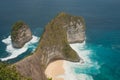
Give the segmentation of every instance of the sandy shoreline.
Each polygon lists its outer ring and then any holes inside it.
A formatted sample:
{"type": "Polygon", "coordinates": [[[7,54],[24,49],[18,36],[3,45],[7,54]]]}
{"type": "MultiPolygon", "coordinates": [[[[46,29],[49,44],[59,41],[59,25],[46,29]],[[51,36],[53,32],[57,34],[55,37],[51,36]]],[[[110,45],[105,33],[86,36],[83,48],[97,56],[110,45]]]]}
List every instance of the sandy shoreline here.
{"type": "Polygon", "coordinates": [[[45,73],[48,78],[52,78],[52,80],[64,80],[63,76],[64,74],[64,70],[63,66],[64,60],[57,60],[57,61],[50,63],[47,68],[45,72],[45,73]]]}

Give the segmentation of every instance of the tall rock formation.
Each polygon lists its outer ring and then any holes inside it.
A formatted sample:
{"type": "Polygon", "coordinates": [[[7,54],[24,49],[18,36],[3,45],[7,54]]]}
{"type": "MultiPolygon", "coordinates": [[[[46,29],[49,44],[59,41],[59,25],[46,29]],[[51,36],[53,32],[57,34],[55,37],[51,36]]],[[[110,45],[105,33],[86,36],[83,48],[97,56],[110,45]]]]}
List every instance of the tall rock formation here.
{"type": "Polygon", "coordinates": [[[22,60],[14,64],[16,67],[17,71],[21,73],[21,75],[32,78],[34,80],[47,80],[46,76],[45,76],[44,72],[48,64],[56,60],[66,60],[74,62],[79,62],[81,59],[78,55],[69,45],[69,43],[80,42],[84,41],[85,38],[84,33],[84,22],[82,18],[80,17],[72,16],[68,14],[64,13],[60,13],[49,23],[48,24],[45,28],[43,35],[41,36],[39,44],[37,48],[33,54],[34,55],[29,56],[22,60]],[[83,35],[82,37],[78,35],[83,35]]]}
{"type": "Polygon", "coordinates": [[[20,21],[18,22],[17,22],[13,25],[11,33],[11,36],[12,44],[14,48],[22,48],[25,44],[27,42],[31,40],[32,38],[32,33],[30,29],[24,22],[20,21]]]}

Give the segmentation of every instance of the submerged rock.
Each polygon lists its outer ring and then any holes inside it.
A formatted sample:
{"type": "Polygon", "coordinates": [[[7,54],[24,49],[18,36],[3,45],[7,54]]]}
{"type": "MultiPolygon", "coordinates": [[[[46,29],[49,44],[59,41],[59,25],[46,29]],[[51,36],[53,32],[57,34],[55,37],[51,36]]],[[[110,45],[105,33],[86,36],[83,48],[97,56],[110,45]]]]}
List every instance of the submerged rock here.
{"type": "Polygon", "coordinates": [[[18,22],[17,22],[13,25],[11,33],[11,38],[13,47],[16,48],[22,48],[25,44],[26,43],[32,39],[32,33],[30,29],[24,22],[20,21],[18,22]]]}
{"type": "Polygon", "coordinates": [[[84,36],[85,38],[84,31],[84,23],[83,19],[80,18],[82,17],[77,17],[69,15],[70,14],[61,13],[55,17],[45,28],[43,35],[41,36],[39,44],[37,48],[33,54],[34,55],[29,56],[22,60],[14,64],[16,67],[17,71],[21,73],[23,76],[32,78],[34,80],[47,80],[46,76],[45,76],[44,72],[48,65],[50,63],[57,60],[66,60],[74,62],[80,62],[78,61],[82,60],[75,51],[71,48],[69,44],[71,43],[80,42],[84,41],[84,36]],[[82,37],[79,35],[83,35],[82,37]]]}

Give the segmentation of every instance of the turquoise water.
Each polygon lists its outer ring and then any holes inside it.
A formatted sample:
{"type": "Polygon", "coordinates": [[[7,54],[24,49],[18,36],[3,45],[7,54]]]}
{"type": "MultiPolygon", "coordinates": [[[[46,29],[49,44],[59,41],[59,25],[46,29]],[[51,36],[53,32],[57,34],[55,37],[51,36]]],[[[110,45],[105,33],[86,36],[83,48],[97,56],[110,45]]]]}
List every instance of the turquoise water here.
{"type": "MultiPolygon", "coordinates": [[[[10,51],[11,47],[9,48],[10,44],[6,44],[6,43],[2,41],[7,39],[8,43],[11,41],[7,38],[10,34],[11,27],[16,21],[21,20],[25,21],[30,27],[32,30],[33,34],[37,37],[41,36],[42,33],[45,25],[57,14],[62,11],[75,15],[82,16],[85,18],[86,26],[86,40],[85,45],[79,45],[75,44],[75,46],[73,45],[75,48],[76,45],[80,56],[85,59],[86,62],[83,64],[76,64],[72,66],[71,65],[72,72],[73,70],[74,75],[77,75],[77,77],[74,76],[73,80],[120,80],[120,58],[119,60],[120,54],[120,9],[119,11],[120,5],[120,1],[118,0],[91,0],[93,1],[87,0],[23,0],[9,0],[11,1],[5,0],[0,0],[0,51],[0,58],[5,58],[11,56],[12,52],[10,51]],[[9,49],[6,48],[8,47],[9,49]]],[[[9,62],[15,62],[23,58],[28,55],[36,48],[38,41],[38,39],[34,39],[32,43],[28,44],[31,46],[27,46],[23,48],[26,51],[15,57],[7,61],[9,62]]]]}

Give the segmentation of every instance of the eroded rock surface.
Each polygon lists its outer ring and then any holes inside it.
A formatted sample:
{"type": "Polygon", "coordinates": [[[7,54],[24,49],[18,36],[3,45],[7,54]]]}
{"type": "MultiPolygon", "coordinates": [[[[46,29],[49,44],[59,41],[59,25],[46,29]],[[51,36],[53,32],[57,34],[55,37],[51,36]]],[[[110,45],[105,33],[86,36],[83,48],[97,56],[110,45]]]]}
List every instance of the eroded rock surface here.
{"type": "Polygon", "coordinates": [[[25,44],[26,43],[32,39],[32,33],[29,27],[23,22],[19,21],[20,22],[16,22],[13,26],[11,33],[11,38],[13,47],[16,48],[22,48],[25,44]]]}

